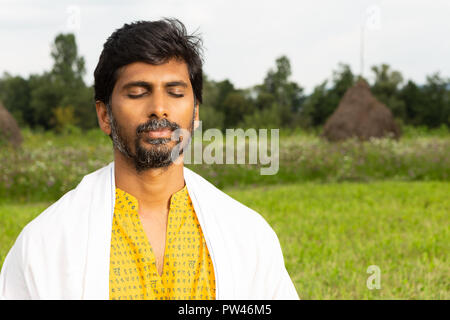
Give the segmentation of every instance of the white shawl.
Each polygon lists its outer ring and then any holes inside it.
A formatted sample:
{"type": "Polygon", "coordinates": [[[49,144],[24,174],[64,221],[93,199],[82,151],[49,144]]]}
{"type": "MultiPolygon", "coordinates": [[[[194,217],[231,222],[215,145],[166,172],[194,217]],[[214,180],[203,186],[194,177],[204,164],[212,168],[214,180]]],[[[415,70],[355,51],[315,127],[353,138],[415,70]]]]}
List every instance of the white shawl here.
{"type": "MultiPolygon", "coordinates": [[[[110,164],[84,177],[77,187],[67,193],[27,225],[22,231],[5,259],[0,276],[0,299],[109,299],[109,272],[111,232],[115,197],[114,161],[110,164]]],[[[230,197],[196,173],[184,167],[184,179],[207,244],[214,267],[216,282],[216,299],[298,299],[298,295],[285,267],[281,248],[276,234],[264,219],[256,212],[230,197]]]]}

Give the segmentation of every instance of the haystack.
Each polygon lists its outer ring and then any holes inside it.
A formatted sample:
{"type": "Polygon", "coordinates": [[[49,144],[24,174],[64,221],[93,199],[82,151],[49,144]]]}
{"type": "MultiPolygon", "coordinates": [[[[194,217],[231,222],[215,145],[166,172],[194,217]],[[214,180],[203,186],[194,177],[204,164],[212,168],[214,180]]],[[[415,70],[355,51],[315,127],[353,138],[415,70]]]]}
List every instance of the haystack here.
{"type": "Polygon", "coordinates": [[[390,135],[397,140],[401,134],[400,129],[396,123],[390,110],[373,96],[368,85],[364,80],[360,79],[355,85],[347,90],[333,114],[326,121],[322,135],[330,141],[337,141],[346,139],[355,136],[361,140],[367,140],[371,137],[382,137],[390,135]]]}
{"type": "Polygon", "coordinates": [[[15,147],[19,147],[22,142],[23,138],[21,134],[20,129],[16,121],[12,115],[8,112],[0,102],[0,144],[4,143],[8,143],[15,147]]]}

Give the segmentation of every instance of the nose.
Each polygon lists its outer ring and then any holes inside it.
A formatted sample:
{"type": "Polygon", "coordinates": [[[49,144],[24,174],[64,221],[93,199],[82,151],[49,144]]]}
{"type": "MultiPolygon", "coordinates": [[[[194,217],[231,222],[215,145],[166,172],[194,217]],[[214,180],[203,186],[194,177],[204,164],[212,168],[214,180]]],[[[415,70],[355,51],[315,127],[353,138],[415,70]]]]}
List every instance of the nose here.
{"type": "Polygon", "coordinates": [[[168,104],[167,106],[168,101],[165,96],[163,92],[163,90],[157,89],[156,88],[152,94],[151,99],[149,99],[147,112],[149,118],[156,117],[157,119],[168,118],[168,104]]]}

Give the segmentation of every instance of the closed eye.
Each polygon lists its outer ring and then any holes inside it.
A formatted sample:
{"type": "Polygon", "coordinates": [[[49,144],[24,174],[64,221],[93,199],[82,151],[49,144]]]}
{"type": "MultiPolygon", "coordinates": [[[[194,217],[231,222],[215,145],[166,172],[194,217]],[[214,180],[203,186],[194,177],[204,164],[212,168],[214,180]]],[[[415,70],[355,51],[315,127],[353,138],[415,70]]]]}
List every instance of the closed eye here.
{"type": "MultiPolygon", "coordinates": [[[[142,97],[148,94],[146,93],[148,92],[145,92],[141,94],[128,94],[127,96],[132,99],[137,99],[142,97]]],[[[176,98],[179,98],[184,97],[184,94],[180,94],[172,92],[169,92],[170,95],[176,98]]]]}
{"type": "Polygon", "coordinates": [[[142,97],[147,94],[145,93],[141,93],[143,94],[136,95],[128,94],[128,97],[132,99],[137,99],[142,97]]]}
{"type": "Polygon", "coordinates": [[[184,94],[178,94],[173,92],[169,92],[169,94],[175,97],[179,98],[184,97],[184,94]]]}

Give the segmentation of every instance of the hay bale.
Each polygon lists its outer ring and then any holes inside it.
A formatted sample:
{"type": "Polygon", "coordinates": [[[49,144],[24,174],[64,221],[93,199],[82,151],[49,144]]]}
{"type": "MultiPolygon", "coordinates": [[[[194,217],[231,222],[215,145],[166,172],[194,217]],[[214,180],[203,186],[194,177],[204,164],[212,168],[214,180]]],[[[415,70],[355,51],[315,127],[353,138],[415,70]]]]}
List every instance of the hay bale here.
{"type": "Polygon", "coordinates": [[[333,114],[328,118],[324,126],[322,136],[326,138],[330,141],[337,141],[346,139],[354,136],[362,140],[367,140],[372,137],[381,137],[390,136],[397,139],[401,136],[401,131],[396,123],[392,114],[389,108],[374,97],[371,92],[368,84],[364,80],[360,79],[355,85],[347,90],[333,114]]]}
{"type": "Polygon", "coordinates": [[[22,144],[23,138],[20,129],[16,121],[12,115],[4,107],[0,101],[0,144],[5,143],[10,144],[14,147],[18,147],[22,144]]]}

